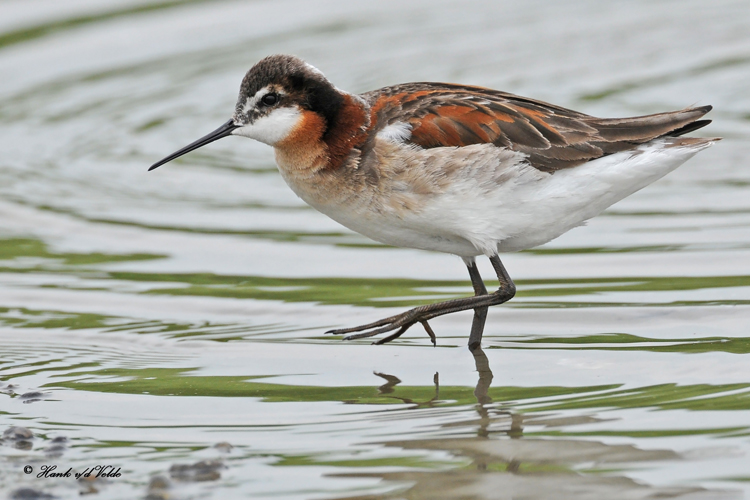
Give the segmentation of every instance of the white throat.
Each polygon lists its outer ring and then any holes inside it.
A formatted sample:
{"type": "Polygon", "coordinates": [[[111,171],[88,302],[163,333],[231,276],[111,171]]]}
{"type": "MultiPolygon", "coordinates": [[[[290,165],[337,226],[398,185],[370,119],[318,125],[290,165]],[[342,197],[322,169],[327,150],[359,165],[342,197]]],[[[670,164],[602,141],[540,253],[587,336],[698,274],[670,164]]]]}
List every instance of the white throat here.
{"type": "Polygon", "coordinates": [[[296,107],[285,107],[274,109],[271,113],[256,120],[252,123],[243,126],[233,130],[231,134],[247,137],[264,143],[273,146],[287,137],[293,131],[300,121],[302,116],[300,110],[296,107]]]}

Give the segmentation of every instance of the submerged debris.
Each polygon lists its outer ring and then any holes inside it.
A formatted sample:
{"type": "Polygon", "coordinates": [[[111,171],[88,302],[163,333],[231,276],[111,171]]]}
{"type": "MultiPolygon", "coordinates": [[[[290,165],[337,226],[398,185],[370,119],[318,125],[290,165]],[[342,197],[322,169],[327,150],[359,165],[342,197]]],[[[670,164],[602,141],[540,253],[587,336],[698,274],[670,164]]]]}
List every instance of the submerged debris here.
{"type": "Polygon", "coordinates": [[[169,491],[172,485],[168,477],[164,475],[155,475],[149,482],[147,494],[144,500],[167,500],[170,496],[169,491]]]}
{"type": "Polygon", "coordinates": [[[77,480],[79,488],[79,494],[82,495],[95,494],[99,493],[101,488],[107,483],[107,480],[104,478],[92,475],[87,477],[86,476],[82,476],[77,480]]]}
{"type": "Polygon", "coordinates": [[[60,444],[54,444],[47,447],[43,450],[47,457],[56,458],[62,456],[67,449],[66,445],[60,444]]]}
{"type": "Polygon", "coordinates": [[[219,451],[226,453],[230,453],[233,448],[233,446],[228,442],[224,441],[222,442],[216,443],[213,447],[219,451]]]}
{"type": "Polygon", "coordinates": [[[0,393],[7,394],[12,396],[16,394],[15,389],[17,389],[19,385],[12,384],[8,384],[0,383],[0,393]]]}
{"type": "Polygon", "coordinates": [[[21,450],[30,450],[33,446],[32,440],[34,439],[34,433],[27,428],[18,426],[14,426],[5,430],[2,437],[2,441],[12,443],[12,446],[21,450]]]}
{"type": "Polygon", "coordinates": [[[51,440],[50,445],[43,449],[46,456],[55,458],[60,456],[67,450],[67,446],[68,438],[64,436],[57,436],[51,440]]]}
{"type": "Polygon", "coordinates": [[[31,391],[25,393],[20,396],[21,401],[26,404],[44,400],[49,394],[43,392],[37,391],[31,391]]]}
{"type": "Polygon", "coordinates": [[[169,472],[171,477],[175,480],[196,482],[218,480],[221,476],[219,470],[226,467],[221,460],[204,460],[190,465],[184,465],[174,464],[170,467],[169,472]]]}
{"type": "Polygon", "coordinates": [[[20,488],[10,493],[10,500],[47,500],[57,498],[53,495],[31,488],[20,488]]]}
{"type": "Polygon", "coordinates": [[[3,436],[3,440],[16,441],[26,440],[30,440],[34,438],[34,433],[27,428],[19,426],[12,426],[4,431],[3,436]]]}

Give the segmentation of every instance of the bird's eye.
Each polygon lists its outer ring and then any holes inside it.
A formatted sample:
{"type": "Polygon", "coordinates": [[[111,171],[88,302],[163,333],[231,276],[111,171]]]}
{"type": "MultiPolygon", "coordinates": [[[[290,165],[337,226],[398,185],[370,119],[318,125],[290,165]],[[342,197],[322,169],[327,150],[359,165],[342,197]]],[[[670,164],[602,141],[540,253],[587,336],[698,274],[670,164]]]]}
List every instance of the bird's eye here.
{"type": "Polygon", "coordinates": [[[261,98],[261,102],[265,105],[267,106],[271,106],[277,103],[279,99],[278,100],[278,95],[274,93],[268,93],[261,98]]]}

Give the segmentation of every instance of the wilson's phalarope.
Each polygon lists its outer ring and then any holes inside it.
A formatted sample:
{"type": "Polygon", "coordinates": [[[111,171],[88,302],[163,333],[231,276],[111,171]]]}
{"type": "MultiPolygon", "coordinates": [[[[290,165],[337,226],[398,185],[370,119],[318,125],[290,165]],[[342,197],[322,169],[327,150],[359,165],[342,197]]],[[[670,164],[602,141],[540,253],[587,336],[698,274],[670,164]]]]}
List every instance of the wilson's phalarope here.
{"type": "Polygon", "coordinates": [[[214,131],[151,166],[150,170],[229,134],[248,137],[273,146],[281,175],[294,192],[311,206],[354,231],[385,244],[450,253],[464,258],[476,296],[421,306],[367,325],[328,332],[336,334],[359,332],[345,339],[361,338],[397,330],[376,343],[390,342],[419,321],[435,343],[435,336],[427,321],[441,315],[473,308],[475,314],[468,346],[479,347],[488,307],[510,300],[516,289],[497,253],[523,250],[546,243],[663,176],[718,139],[679,137],[711,122],[699,119],[711,109],[711,105],[632,118],[602,119],[532,99],[486,88],[442,83],[407,83],[356,95],[338,89],[317,69],[294,56],[276,55],[261,60],[244,76],[233,117],[214,131]],[[489,257],[500,283],[498,290],[488,294],[474,260],[479,254],[489,257]]]}

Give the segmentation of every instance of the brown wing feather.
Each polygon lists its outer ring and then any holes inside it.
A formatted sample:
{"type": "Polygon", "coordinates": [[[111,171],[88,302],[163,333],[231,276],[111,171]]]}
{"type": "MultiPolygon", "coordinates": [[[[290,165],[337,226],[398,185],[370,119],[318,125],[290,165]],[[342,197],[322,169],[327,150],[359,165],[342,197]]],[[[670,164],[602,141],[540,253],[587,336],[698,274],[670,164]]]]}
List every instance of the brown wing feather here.
{"type": "Polygon", "coordinates": [[[544,171],[553,171],[578,165],[599,157],[628,149],[659,137],[686,133],[706,125],[711,121],[698,119],[711,110],[711,106],[706,106],[644,116],[614,119],[601,119],[547,103],[485,88],[435,83],[411,83],[381,89],[363,95],[372,105],[371,121],[374,132],[396,122],[408,123],[412,128],[410,143],[426,148],[451,146],[457,147],[481,143],[489,143],[524,153],[533,166],[544,171]]]}

